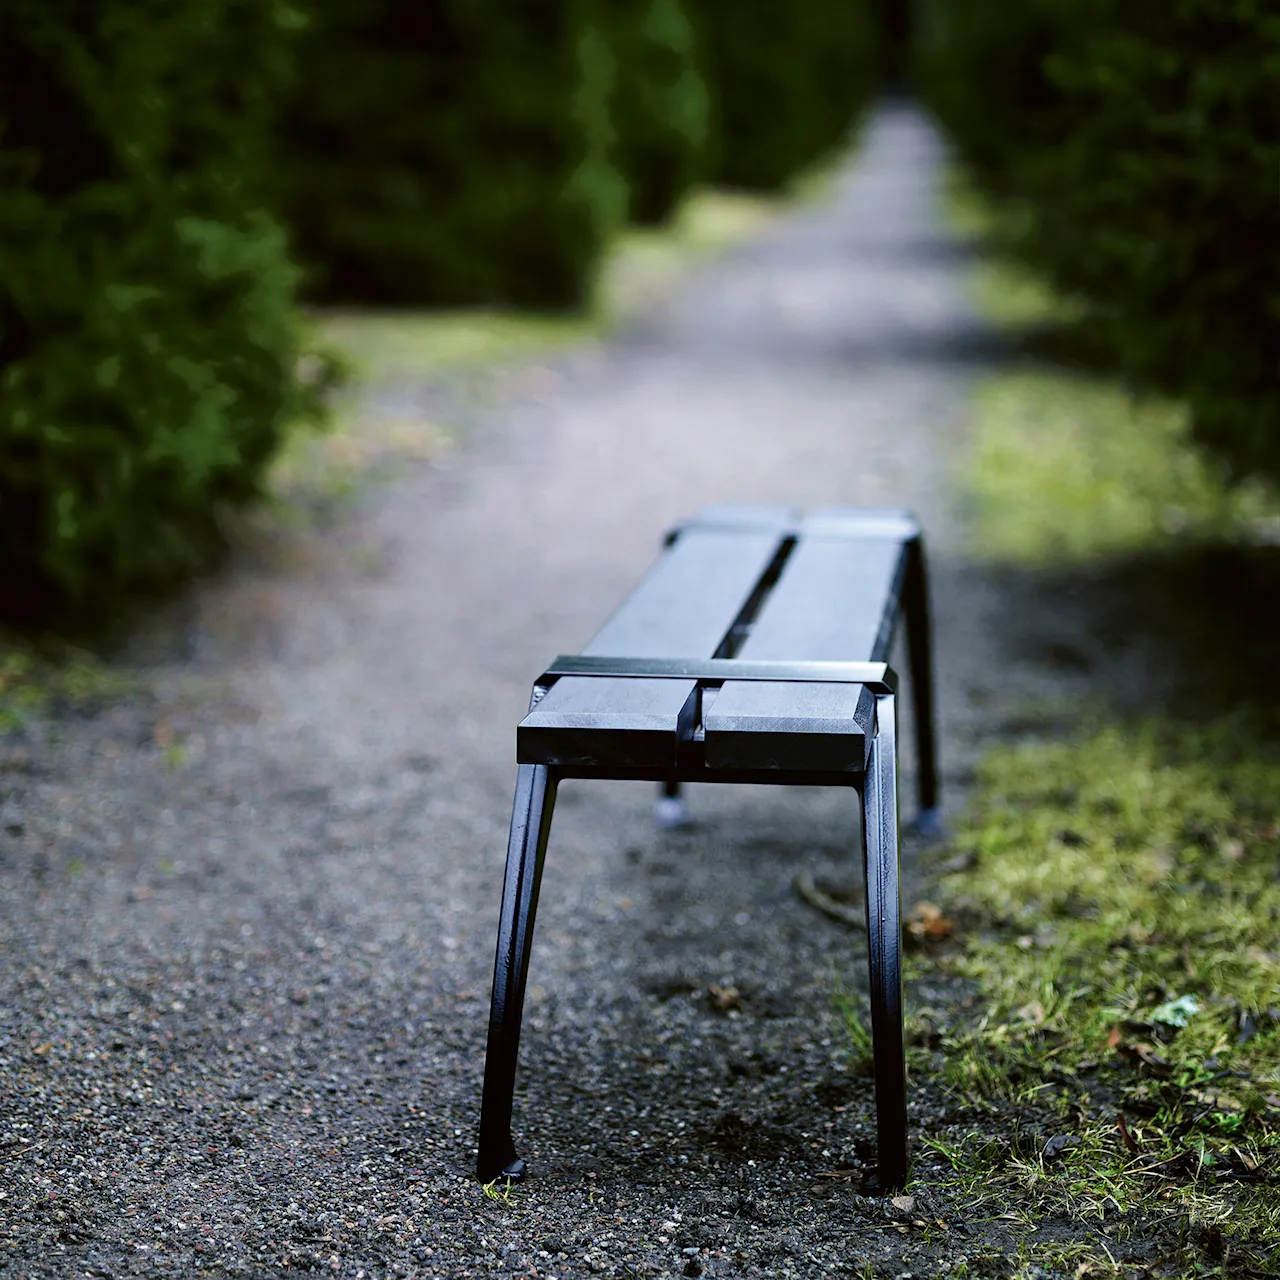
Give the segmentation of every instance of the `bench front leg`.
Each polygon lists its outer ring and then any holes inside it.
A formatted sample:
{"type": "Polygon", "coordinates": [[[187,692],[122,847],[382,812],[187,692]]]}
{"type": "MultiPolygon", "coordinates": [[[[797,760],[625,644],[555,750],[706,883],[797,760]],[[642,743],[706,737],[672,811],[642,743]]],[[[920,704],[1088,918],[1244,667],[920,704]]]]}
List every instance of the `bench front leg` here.
{"type": "Polygon", "coordinates": [[[901,906],[900,902],[895,703],[894,695],[876,696],[876,727],[863,786],[863,818],[869,978],[877,1124],[878,1182],[881,1191],[899,1190],[905,1183],[908,1169],[901,966],[901,906]]]}
{"type": "Polygon", "coordinates": [[[517,1058],[537,902],[558,780],[547,766],[522,764],[518,770],[501,907],[487,1045],[476,1176],[485,1184],[503,1176],[516,1181],[526,1174],[525,1162],[517,1156],[510,1131],[517,1058]]]}

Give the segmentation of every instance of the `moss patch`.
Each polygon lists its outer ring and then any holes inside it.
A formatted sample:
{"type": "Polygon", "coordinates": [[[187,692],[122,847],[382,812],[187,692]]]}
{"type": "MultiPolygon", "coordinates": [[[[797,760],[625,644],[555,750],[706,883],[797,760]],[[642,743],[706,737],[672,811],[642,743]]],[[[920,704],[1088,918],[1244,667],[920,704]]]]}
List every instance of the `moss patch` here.
{"type": "Polygon", "coordinates": [[[1271,521],[1275,503],[1258,487],[1228,488],[1188,439],[1188,417],[1180,405],[1156,399],[1138,399],[1114,382],[1069,370],[1015,370],[986,379],[974,399],[974,440],[964,484],[971,502],[974,549],[988,557],[1040,564],[1079,562],[1097,556],[1148,549],[1176,538],[1203,540],[1248,537],[1271,521]]]}
{"type": "Polygon", "coordinates": [[[955,928],[949,945],[913,960],[913,981],[977,984],[979,1014],[926,1010],[916,1018],[913,1070],[926,1092],[946,1095],[952,1115],[927,1129],[916,1180],[964,1203],[967,1215],[1016,1216],[1046,1259],[1054,1256],[1053,1231],[1067,1229],[1081,1245],[1091,1223],[1108,1226],[1116,1275],[1129,1263],[1157,1267],[1156,1274],[1280,1275],[1280,1040],[1280,755],[1222,726],[1200,733],[1151,723],[1134,729],[1102,728],[1078,741],[998,749],[981,769],[979,792],[955,841],[961,869],[943,878],[935,897],[955,928]]]}
{"type": "Polygon", "coordinates": [[[136,694],[142,685],[134,675],[111,668],[85,651],[68,648],[44,654],[29,645],[0,641],[0,736],[19,730],[34,718],[51,714],[89,714],[108,704],[136,694]]]}

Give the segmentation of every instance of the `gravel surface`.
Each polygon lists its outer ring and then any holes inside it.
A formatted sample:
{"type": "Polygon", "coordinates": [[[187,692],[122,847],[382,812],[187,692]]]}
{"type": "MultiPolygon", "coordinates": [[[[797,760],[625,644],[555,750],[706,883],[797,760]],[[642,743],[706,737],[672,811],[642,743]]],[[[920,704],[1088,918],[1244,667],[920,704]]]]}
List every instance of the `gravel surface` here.
{"type": "MultiPolygon", "coordinates": [[[[545,876],[527,1011],[515,1133],[535,1177],[507,1197],[484,1194],[471,1178],[498,902],[514,772],[513,731],[541,663],[584,642],[649,563],[667,526],[710,501],[910,505],[922,518],[934,559],[945,770],[953,814],[974,755],[1027,695],[1044,692],[1044,664],[1000,659],[1007,592],[963,560],[953,495],[968,386],[992,345],[962,299],[962,257],[933,212],[941,145],[920,116],[903,107],[882,110],[828,201],[796,212],[754,243],[693,273],[681,293],[610,342],[529,371],[514,394],[487,411],[448,469],[424,466],[381,494],[290,573],[242,572],[200,589],[187,604],[179,651],[159,643],[146,695],[0,742],[0,1273],[7,1275],[798,1275],[910,1273],[914,1248],[893,1228],[906,1209],[858,1194],[873,1131],[871,1082],[854,1072],[832,992],[859,992],[862,937],[819,915],[791,890],[797,870],[847,878],[858,842],[854,796],[802,789],[694,788],[692,829],[656,832],[648,786],[573,782],[563,786],[545,876]]],[[[1066,661],[1052,677],[1061,692],[1083,677],[1066,661]]],[[[908,848],[910,886],[927,861],[908,848]]]]}

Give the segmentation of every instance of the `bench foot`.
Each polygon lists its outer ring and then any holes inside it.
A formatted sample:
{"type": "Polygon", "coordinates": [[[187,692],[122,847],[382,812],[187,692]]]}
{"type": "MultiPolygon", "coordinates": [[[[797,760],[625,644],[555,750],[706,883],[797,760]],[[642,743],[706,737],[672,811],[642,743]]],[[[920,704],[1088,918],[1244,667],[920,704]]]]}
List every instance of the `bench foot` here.
{"type": "Polygon", "coordinates": [[[655,801],[654,812],[655,825],[661,829],[673,829],[688,826],[693,821],[690,811],[682,798],[676,797],[661,796],[655,801]]]}
{"type": "Polygon", "coordinates": [[[515,1181],[525,1177],[526,1165],[516,1154],[511,1135],[513,1096],[523,1009],[539,889],[554,806],[557,778],[546,765],[519,765],[513,807],[500,916],[481,1109],[477,1177],[486,1184],[501,1176],[515,1181]]]}
{"type": "Polygon", "coordinates": [[[482,1161],[477,1162],[476,1174],[478,1181],[485,1185],[502,1180],[509,1182],[519,1182],[525,1180],[528,1174],[527,1163],[521,1158],[515,1157],[505,1165],[487,1164],[482,1161]]]}
{"type": "Polygon", "coordinates": [[[682,797],[681,782],[674,780],[669,780],[660,784],[658,797],[654,809],[654,822],[659,829],[672,829],[689,825],[693,819],[682,797]]]}
{"type": "Polygon", "coordinates": [[[940,808],[931,808],[921,810],[910,826],[911,831],[915,834],[924,838],[933,839],[940,838],[943,834],[943,827],[940,808]]]}

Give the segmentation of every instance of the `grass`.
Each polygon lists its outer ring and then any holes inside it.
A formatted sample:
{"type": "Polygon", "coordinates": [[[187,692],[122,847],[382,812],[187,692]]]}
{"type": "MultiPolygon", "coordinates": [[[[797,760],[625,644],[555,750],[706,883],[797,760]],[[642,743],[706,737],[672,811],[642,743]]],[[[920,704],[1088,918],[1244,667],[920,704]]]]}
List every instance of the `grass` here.
{"type": "Polygon", "coordinates": [[[966,1114],[964,1122],[936,1127],[924,1137],[935,1158],[918,1179],[944,1189],[974,1217],[1005,1214],[1011,1204],[1032,1224],[1053,1218],[1072,1224],[1105,1223],[1164,1243],[1180,1266],[1234,1262],[1225,1274],[1280,1274],[1280,886],[1280,754],[1219,725],[1198,734],[1168,723],[1132,727],[1104,725],[1072,741],[996,749],[981,768],[978,793],[954,841],[969,866],[942,879],[934,894],[956,926],[957,944],[912,960],[912,979],[959,978],[981,992],[976,1011],[933,1028],[932,1049],[913,1049],[914,1072],[966,1114]]]}
{"type": "Polygon", "coordinates": [[[1163,545],[1171,539],[1220,540],[1247,536],[1269,523],[1275,506],[1260,487],[1228,489],[1187,438],[1187,416],[1181,405],[1137,397],[1107,379],[1068,370],[1022,370],[989,377],[975,392],[976,433],[965,483],[971,507],[975,549],[980,555],[1039,565],[1071,563],[1163,545]]]}
{"type": "Polygon", "coordinates": [[[134,677],[111,668],[92,655],[69,646],[44,651],[28,644],[0,639],[0,735],[21,729],[32,719],[58,712],[89,713],[108,703],[136,693],[139,685],[134,677]]]}
{"type": "MultiPolygon", "coordinates": [[[[912,1078],[935,1115],[923,1125],[913,1190],[927,1189],[958,1215],[1005,1233],[984,1253],[976,1239],[962,1274],[1030,1276],[1271,1276],[1280,1274],[1280,752],[1245,710],[1195,728],[1172,716],[1127,723],[1082,706],[1063,739],[997,746],[984,759],[945,874],[929,892],[953,926],[950,934],[908,957],[911,984],[969,993],[944,1009],[917,1010],[909,1030],[912,1078]]],[[[970,458],[960,480],[969,500],[975,552],[990,561],[1053,572],[1063,564],[1095,569],[1135,553],[1160,556],[1182,545],[1266,541],[1276,526],[1274,497],[1260,490],[1229,490],[1188,444],[1182,406],[1133,396],[1100,367],[1041,358],[994,374],[978,388],[973,404],[970,458]]],[[[997,255],[974,271],[973,297],[992,321],[1017,335],[1080,324],[1082,309],[1051,297],[1029,273],[997,255]]],[[[999,244],[996,216],[969,192],[953,186],[948,203],[954,225],[999,244]]],[[[852,1027],[852,1054],[865,1055],[865,1031],[852,1027]]]]}

